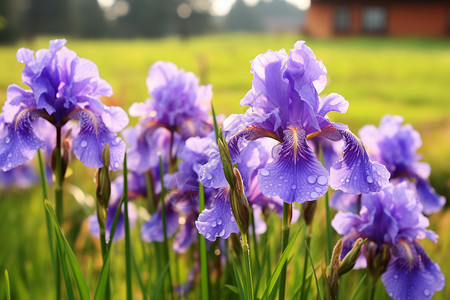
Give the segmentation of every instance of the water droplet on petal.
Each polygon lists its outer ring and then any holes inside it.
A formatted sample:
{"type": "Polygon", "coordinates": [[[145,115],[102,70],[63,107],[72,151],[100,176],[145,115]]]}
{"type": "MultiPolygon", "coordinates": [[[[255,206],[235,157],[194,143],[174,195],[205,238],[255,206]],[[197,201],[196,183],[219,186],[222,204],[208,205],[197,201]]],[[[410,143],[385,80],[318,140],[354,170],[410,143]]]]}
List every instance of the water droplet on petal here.
{"type": "Polygon", "coordinates": [[[318,177],[317,182],[321,185],[326,185],[328,181],[326,177],[326,176],[321,175],[321,176],[318,177]]]}
{"type": "Polygon", "coordinates": [[[8,168],[11,168],[12,167],[12,163],[10,161],[8,164],[8,168]]]}
{"type": "Polygon", "coordinates": [[[291,187],[292,189],[296,189],[297,187],[294,183],[291,187]]]}
{"type": "Polygon", "coordinates": [[[315,175],[311,175],[307,177],[307,181],[311,184],[315,183],[317,178],[317,176],[315,175]]]}
{"type": "Polygon", "coordinates": [[[264,176],[268,176],[270,174],[268,170],[266,169],[261,169],[260,172],[261,175],[264,176]]]}
{"type": "Polygon", "coordinates": [[[211,236],[211,234],[209,233],[208,234],[207,232],[206,237],[208,240],[211,236]]]}
{"type": "Polygon", "coordinates": [[[211,180],[213,176],[212,175],[211,173],[208,173],[206,176],[207,179],[210,180],[211,180]]]}
{"type": "Polygon", "coordinates": [[[222,229],[222,230],[219,234],[220,237],[223,237],[225,233],[225,229],[222,229]]]}
{"type": "Polygon", "coordinates": [[[312,196],[310,197],[315,199],[319,197],[319,194],[315,192],[311,192],[310,196],[312,196]]]}
{"type": "Polygon", "coordinates": [[[235,220],[234,216],[231,216],[231,222],[233,222],[234,224],[235,220]]]}
{"type": "Polygon", "coordinates": [[[349,180],[347,177],[346,182],[349,183],[350,179],[349,180]]]}
{"type": "Polygon", "coordinates": [[[366,176],[368,177],[366,178],[368,183],[373,183],[374,182],[373,178],[369,175],[370,176],[366,176]]]}
{"type": "Polygon", "coordinates": [[[88,141],[84,140],[82,142],[81,140],[80,146],[83,148],[87,146],[87,142],[88,141]]]}
{"type": "Polygon", "coordinates": [[[429,289],[424,289],[423,292],[424,296],[429,296],[431,293],[429,289]]]}
{"type": "Polygon", "coordinates": [[[217,224],[220,225],[222,224],[222,219],[218,218],[220,219],[217,219],[217,224]]]}
{"type": "Polygon", "coordinates": [[[217,225],[217,224],[214,220],[211,224],[212,227],[216,227],[217,225]]]}
{"type": "Polygon", "coordinates": [[[115,162],[114,165],[115,168],[119,168],[119,163],[117,162],[115,162]]]}
{"type": "Polygon", "coordinates": [[[5,143],[8,144],[10,142],[10,138],[8,135],[5,139],[5,143]]]}
{"type": "Polygon", "coordinates": [[[12,157],[12,153],[9,153],[8,156],[8,158],[11,158],[12,157]]]}
{"type": "Polygon", "coordinates": [[[320,187],[315,187],[315,191],[319,193],[323,191],[322,190],[320,187]]]}
{"type": "Polygon", "coordinates": [[[121,139],[120,137],[116,137],[115,139],[115,143],[118,144],[120,143],[121,139]]]}

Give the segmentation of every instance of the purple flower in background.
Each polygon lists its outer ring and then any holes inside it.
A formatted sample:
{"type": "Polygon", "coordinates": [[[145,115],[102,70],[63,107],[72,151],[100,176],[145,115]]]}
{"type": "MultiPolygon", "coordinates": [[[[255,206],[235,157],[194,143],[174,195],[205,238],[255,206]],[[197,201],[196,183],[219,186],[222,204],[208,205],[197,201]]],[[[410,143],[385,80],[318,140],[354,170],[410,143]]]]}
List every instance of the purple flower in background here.
{"type": "Polygon", "coordinates": [[[231,154],[239,159],[239,147],[243,140],[253,140],[263,137],[271,137],[280,143],[273,148],[274,160],[259,170],[258,179],[260,188],[263,194],[269,197],[279,196],[283,201],[290,203],[295,201],[301,203],[318,199],[326,193],[330,184],[332,188],[355,194],[379,191],[388,181],[389,174],[383,165],[370,161],[361,142],[348,130],[346,125],[331,122],[326,114],[332,111],[346,112],[349,103],[339,94],[331,94],[324,98],[318,96],[326,84],[326,70],[322,63],[317,60],[312,50],[302,42],[296,42],[294,49],[289,50],[289,55],[283,50],[276,52],[270,50],[256,57],[252,62],[253,86],[241,102],[241,105],[251,106],[244,115],[232,115],[224,122],[224,131],[230,147],[231,154]],[[344,156],[331,167],[330,176],[308,144],[307,140],[318,136],[334,141],[345,140],[344,156]]]}
{"type": "Polygon", "coordinates": [[[333,220],[332,225],[339,234],[344,235],[344,246],[343,257],[351,248],[353,243],[358,237],[367,238],[370,242],[364,246],[362,252],[366,254],[367,260],[362,255],[356,266],[362,267],[367,264],[371,266],[374,261],[372,258],[380,253],[384,246],[388,248],[390,259],[386,262],[387,266],[374,266],[383,268],[387,267],[386,271],[382,276],[382,280],[389,295],[395,299],[407,299],[411,297],[415,299],[430,299],[434,293],[443,289],[445,283],[443,275],[438,265],[430,260],[417,240],[427,238],[436,242],[437,237],[435,233],[427,229],[429,221],[422,213],[422,207],[418,201],[415,190],[409,188],[407,183],[403,182],[395,186],[391,184],[376,193],[361,195],[361,209],[359,215],[348,212],[338,212],[333,220]]]}
{"type": "Polygon", "coordinates": [[[77,57],[76,53],[64,47],[66,40],[52,40],[48,49],[40,49],[35,53],[31,50],[22,48],[17,51],[17,60],[26,65],[22,74],[22,81],[32,89],[25,90],[16,85],[9,85],[7,92],[7,100],[0,115],[0,168],[6,171],[24,163],[34,157],[36,150],[44,146],[44,141],[37,135],[39,124],[38,119],[43,118],[52,124],[55,128],[60,129],[70,120],[79,121],[79,125],[72,130],[73,137],[72,146],[76,157],[89,167],[100,168],[103,164],[101,156],[105,142],[110,144],[110,169],[115,170],[121,166],[125,150],[125,143],[115,134],[128,124],[128,118],[125,112],[119,107],[106,107],[98,98],[112,95],[112,90],[109,84],[99,77],[98,69],[94,63],[86,59],[77,57]]]}
{"type": "Polygon", "coordinates": [[[0,188],[9,188],[12,186],[16,186],[19,188],[24,189],[28,188],[37,183],[39,179],[35,169],[31,164],[24,164],[14,169],[7,171],[0,171],[0,188]]]}
{"type": "Polygon", "coordinates": [[[400,116],[385,115],[381,120],[378,128],[373,125],[367,125],[362,128],[359,133],[362,140],[367,148],[371,158],[379,162],[385,166],[391,174],[391,180],[400,181],[404,179],[412,180],[414,187],[416,188],[419,199],[423,206],[423,211],[427,214],[435,212],[441,209],[445,203],[445,197],[438,195],[427,180],[430,174],[430,168],[429,164],[419,161],[421,157],[415,152],[421,147],[422,143],[420,135],[410,124],[402,125],[404,118],[400,116]]]}
{"type": "Polygon", "coordinates": [[[204,86],[199,84],[198,78],[191,72],[186,72],[182,69],[178,69],[176,65],[170,62],[159,61],[150,66],[147,82],[148,91],[151,96],[145,103],[134,103],[130,109],[130,115],[140,117],[144,123],[166,127],[172,132],[179,132],[184,139],[193,136],[204,136],[212,130],[211,118],[209,114],[211,107],[212,88],[211,85],[204,86]]]}

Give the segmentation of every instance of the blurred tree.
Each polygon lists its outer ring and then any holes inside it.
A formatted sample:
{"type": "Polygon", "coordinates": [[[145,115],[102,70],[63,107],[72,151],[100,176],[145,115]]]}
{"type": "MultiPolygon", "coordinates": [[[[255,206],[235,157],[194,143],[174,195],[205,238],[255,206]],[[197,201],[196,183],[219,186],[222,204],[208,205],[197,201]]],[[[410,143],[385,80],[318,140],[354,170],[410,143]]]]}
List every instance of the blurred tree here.
{"type": "Polygon", "coordinates": [[[256,13],[254,8],[249,7],[245,4],[243,0],[237,0],[230,11],[226,19],[226,26],[228,30],[235,31],[239,30],[250,31],[256,31],[261,30],[261,23],[260,19],[256,13]]]}
{"type": "Polygon", "coordinates": [[[92,38],[105,36],[106,32],[106,23],[104,11],[101,8],[96,0],[76,0],[77,4],[77,12],[74,17],[74,30],[77,35],[84,37],[92,38]]]}

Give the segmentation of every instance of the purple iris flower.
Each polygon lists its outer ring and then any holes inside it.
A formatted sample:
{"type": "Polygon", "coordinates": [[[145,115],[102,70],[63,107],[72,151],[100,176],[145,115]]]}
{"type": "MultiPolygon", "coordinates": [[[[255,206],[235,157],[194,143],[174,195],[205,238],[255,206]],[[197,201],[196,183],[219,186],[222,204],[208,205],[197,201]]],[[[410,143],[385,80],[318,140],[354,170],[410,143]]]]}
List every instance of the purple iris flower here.
{"type": "Polygon", "coordinates": [[[384,188],[378,193],[365,194],[361,195],[361,209],[359,214],[347,212],[338,212],[332,221],[332,225],[339,234],[344,235],[344,250],[342,256],[351,249],[353,243],[358,237],[367,238],[370,242],[364,246],[362,253],[366,254],[368,260],[362,255],[357,265],[362,268],[365,264],[371,264],[370,257],[382,251],[383,246],[389,248],[390,256],[386,271],[382,276],[382,280],[389,295],[395,299],[407,299],[412,297],[416,299],[430,299],[435,292],[442,290],[445,284],[444,277],[438,265],[431,261],[417,240],[427,238],[435,242],[437,238],[435,233],[427,229],[429,221],[422,213],[422,206],[418,201],[415,189],[410,189],[407,183],[403,182],[395,186],[391,184],[384,188]]]}
{"type": "Polygon", "coordinates": [[[290,203],[295,201],[301,203],[318,199],[326,193],[330,184],[332,188],[355,194],[378,191],[388,182],[389,174],[384,166],[369,160],[361,141],[347,129],[346,125],[331,122],[326,114],[331,111],[346,112],[349,103],[341,96],[333,93],[323,98],[318,96],[326,84],[326,70],[322,63],[317,60],[311,49],[302,42],[297,42],[287,55],[284,49],[276,52],[270,50],[264,54],[259,55],[252,61],[253,85],[240,104],[251,106],[244,115],[232,115],[224,122],[224,131],[229,142],[231,154],[239,158],[239,146],[244,139],[253,140],[263,137],[271,137],[280,143],[273,148],[274,160],[259,170],[258,177],[259,185],[263,194],[269,197],[279,196],[283,201],[290,203]],[[343,158],[333,164],[329,173],[318,160],[306,140],[318,136],[334,141],[343,140],[345,144],[343,158]]]}
{"type": "MultiPolygon", "coordinates": [[[[222,163],[218,149],[217,144],[214,143],[207,162],[199,168],[198,172],[199,180],[205,187],[216,189],[213,200],[209,207],[200,214],[196,222],[196,226],[199,232],[209,241],[215,241],[217,237],[225,239],[232,233],[238,233],[239,229],[234,218],[230,203],[230,192],[229,187],[224,175],[222,163]]],[[[265,232],[265,225],[259,217],[263,209],[267,208],[278,213],[282,213],[282,203],[281,199],[277,197],[273,198],[264,196],[258,185],[258,170],[267,164],[271,157],[270,152],[275,141],[263,139],[255,142],[242,141],[239,151],[240,155],[238,161],[235,156],[234,161],[241,174],[244,186],[244,192],[250,204],[254,210],[256,231],[259,233],[265,232]]],[[[299,214],[296,210],[293,217],[297,218],[299,214]]]]}
{"type": "Polygon", "coordinates": [[[423,206],[424,213],[430,214],[440,210],[446,202],[445,197],[438,195],[434,189],[427,180],[430,174],[430,168],[429,164],[419,161],[422,157],[415,152],[420,148],[422,144],[420,135],[410,124],[402,125],[404,118],[400,116],[385,115],[381,120],[378,128],[373,125],[366,125],[359,132],[361,139],[367,147],[369,153],[371,158],[385,166],[391,174],[391,180],[399,181],[403,179],[412,180],[413,184],[417,191],[419,199],[423,206]]]}
{"type": "Polygon", "coordinates": [[[27,91],[14,84],[9,86],[7,92],[7,99],[0,117],[0,168],[6,171],[24,163],[34,157],[37,149],[44,146],[43,140],[37,136],[38,119],[43,118],[57,128],[61,128],[70,120],[78,120],[80,125],[72,131],[74,137],[72,145],[76,157],[89,167],[100,168],[103,164],[101,156],[105,143],[109,143],[110,149],[110,169],[115,170],[121,166],[125,150],[125,143],[115,134],[128,124],[128,118],[125,112],[119,107],[106,107],[98,98],[112,95],[112,90],[109,84],[99,77],[98,69],[94,63],[86,59],[77,57],[76,53],[63,46],[67,42],[63,39],[50,41],[49,49],[40,49],[35,53],[31,50],[22,48],[17,51],[17,60],[25,65],[21,80],[32,89],[27,91]]]}
{"type": "Polygon", "coordinates": [[[194,136],[204,136],[212,130],[212,123],[209,114],[211,107],[212,89],[211,85],[199,85],[199,79],[191,72],[186,72],[182,69],[178,69],[176,65],[170,62],[159,61],[150,66],[147,82],[148,91],[151,96],[145,103],[134,103],[130,108],[130,115],[139,117],[147,124],[152,124],[168,128],[172,132],[178,132],[184,139],[194,136]]]}

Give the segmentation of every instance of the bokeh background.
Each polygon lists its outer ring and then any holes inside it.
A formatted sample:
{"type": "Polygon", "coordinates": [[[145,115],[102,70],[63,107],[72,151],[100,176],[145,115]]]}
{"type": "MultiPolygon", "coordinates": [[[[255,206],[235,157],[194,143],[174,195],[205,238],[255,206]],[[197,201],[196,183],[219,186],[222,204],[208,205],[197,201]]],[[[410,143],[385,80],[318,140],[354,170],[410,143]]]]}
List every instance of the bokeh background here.
{"type": "MultiPolygon", "coordinates": [[[[213,84],[213,102],[217,113],[230,114],[245,111],[238,103],[251,87],[250,61],[257,55],[268,50],[291,49],[297,40],[305,40],[328,70],[328,84],[323,93],[339,92],[351,103],[346,115],[333,114],[332,119],[346,123],[355,134],[364,124],[377,124],[384,114],[400,114],[422,134],[423,145],[419,152],[432,168],[430,180],[438,193],[450,199],[450,98],[448,90],[450,79],[450,3],[445,0],[426,1],[380,0],[365,1],[287,0],[94,0],[0,0],[0,105],[6,100],[6,88],[12,83],[20,84],[23,65],[17,62],[15,55],[18,48],[25,47],[35,50],[48,47],[49,39],[64,37],[68,40],[67,47],[96,63],[102,77],[112,85],[115,95],[105,100],[108,104],[121,105],[126,111],[133,102],[143,102],[148,96],[145,81],[149,66],[158,60],[172,61],[180,67],[195,73],[203,84],[213,84]]],[[[18,299],[47,299],[52,293],[51,265],[48,257],[44,216],[39,187],[32,187],[25,191],[5,183],[0,191],[0,270],[8,268],[14,293],[18,299]]],[[[75,161],[72,166],[72,179],[66,195],[66,232],[88,276],[95,276],[101,262],[100,257],[90,255],[99,245],[87,232],[85,218],[94,211],[93,197],[95,186],[92,179],[95,170],[87,170],[75,161]]],[[[440,264],[446,277],[450,279],[450,266],[448,262],[450,211],[446,209],[431,216],[431,228],[440,235],[439,244],[425,243],[431,258],[440,264]]],[[[312,249],[321,249],[321,237],[312,244],[312,249]]],[[[435,295],[437,299],[447,299],[445,290],[435,295]]],[[[382,286],[378,295],[384,295],[382,286]]]]}

